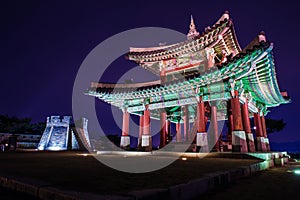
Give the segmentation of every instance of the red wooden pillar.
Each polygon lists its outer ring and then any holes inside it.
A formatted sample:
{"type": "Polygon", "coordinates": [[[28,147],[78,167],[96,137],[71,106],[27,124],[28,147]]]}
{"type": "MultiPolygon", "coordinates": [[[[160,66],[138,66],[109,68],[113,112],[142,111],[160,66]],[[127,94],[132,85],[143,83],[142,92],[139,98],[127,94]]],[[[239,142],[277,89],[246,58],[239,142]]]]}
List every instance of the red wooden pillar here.
{"type": "Polygon", "coordinates": [[[166,113],[163,109],[160,114],[160,148],[163,148],[166,144],[166,134],[167,136],[166,129],[166,122],[167,116],[166,118],[166,113]]]}
{"type": "Polygon", "coordinates": [[[144,147],[146,151],[151,151],[152,149],[152,141],[150,131],[150,110],[148,109],[148,105],[145,106],[144,115],[143,129],[142,142],[142,147],[144,147]]]}
{"type": "Polygon", "coordinates": [[[144,124],[143,128],[144,127],[143,131],[143,135],[150,135],[150,111],[148,109],[148,105],[144,111],[144,124]]]}
{"type": "Polygon", "coordinates": [[[164,84],[166,81],[166,76],[162,76],[160,77],[161,81],[161,84],[164,84]]]}
{"type": "Polygon", "coordinates": [[[258,113],[254,113],[254,121],[255,127],[256,137],[263,137],[263,135],[261,123],[260,114],[258,113]]]}
{"type": "Polygon", "coordinates": [[[200,99],[197,105],[197,133],[196,142],[196,146],[200,147],[200,151],[205,152],[209,151],[208,150],[208,145],[206,127],[205,110],[204,101],[203,103],[201,96],[200,99]]]}
{"type": "Polygon", "coordinates": [[[231,104],[233,119],[233,130],[236,131],[243,131],[243,126],[241,112],[240,108],[240,104],[239,100],[238,91],[235,90],[235,95],[231,100],[231,104]]]}
{"type": "Polygon", "coordinates": [[[129,130],[129,113],[125,110],[123,113],[123,117],[122,132],[122,136],[128,136],[129,130]]]}
{"type": "Polygon", "coordinates": [[[165,69],[163,68],[160,73],[160,76],[161,84],[164,84],[166,82],[166,78],[165,69]]]}
{"type": "Polygon", "coordinates": [[[165,125],[166,139],[166,143],[170,142],[171,135],[170,134],[170,121],[168,119],[165,121],[166,127],[165,125]]]}
{"type": "Polygon", "coordinates": [[[257,147],[257,151],[265,152],[266,150],[265,140],[263,136],[263,131],[261,121],[260,114],[258,113],[254,113],[254,119],[255,127],[256,137],[257,147]]]}
{"type": "Polygon", "coordinates": [[[138,148],[141,148],[142,138],[143,132],[144,126],[143,128],[144,124],[144,116],[142,115],[140,116],[139,127],[139,135],[138,144],[138,148]]]}
{"type": "Polygon", "coordinates": [[[188,141],[189,137],[189,116],[188,105],[185,105],[183,108],[183,113],[184,129],[184,137],[185,141],[188,141]]]}
{"type": "Polygon", "coordinates": [[[243,126],[246,133],[251,133],[251,128],[249,115],[248,104],[247,99],[246,101],[243,105],[242,103],[242,112],[243,126]]]}
{"type": "Polygon", "coordinates": [[[126,147],[127,149],[130,145],[129,128],[129,114],[126,109],[123,112],[123,119],[122,130],[122,134],[120,144],[121,147],[126,147]]]}
{"type": "Polygon", "coordinates": [[[211,108],[211,123],[213,130],[214,145],[215,144],[213,149],[216,151],[220,151],[219,144],[219,135],[218,128],[217,113],[217,109],[216,105],[213,105],[212,103],[211,108]]]}
{"type": "Polygon", "coordinates": [[[242,119],[241,110],[238,92],[236,89],[234,92],[234,95],[231,100],[231,106],[233,119],[233,123],[232,142],[232,149],[233,151],[242,152],[248,152],[246,137],[245,132],[243,128],[243,123],[242,119]]]}
{"type": "Polygon", "coordinates": [[[201,101],[197,104],[197,132],[206,132],[205,116],[205,110],[204,103],[205,102],[201,101]]]}
{"type": "Polygon", "coordinates": [[[267,135],[267,131],[266,127],[265,118],[263,114],[261,117],[262,130],[265,142],[266,150],[266,151],[270,151],[269,141],[267,135]]]}
{"type": "Polygon", "coordinates": [[[232,133],[234,129],[233,124],[233,117],[231,107],[231,101],[228,101],[227,104],[227,112],[228,120],[227,118],[228,122],[228,127],[227,138],[229,142],[227,148],[228,150],[232,150],[232,133]]]}
{"type": "Polygon", "coordinates": [[[181,142],[181,126],[180,121],[176,123],[176,140],[177,142],[181,142]]]}
{"type": "Polygon", "coordinates": [[[242,104],[242,112],[243,126],[246,134],[248,147],[249,152],[255,152],[255,147],[254,138],[251,129],[249,114],[248,103],[247,99],[246,99],[244,104],[242,104]]]}
{"type": "MultiPolygon", "coordinates": [[[[229,135],[231,135],[233,131],[234,129],[233,120],[233,116],[230,110],[230,113],[228,115],[229,131],[230,132],[229,135]]],[[[231,137],[233,136],[229,136],[231,137]]]]}
{"type": "Polygon", "coordinates": [[[263,114],[261,117],[262,131],[264,139],[265,138],[267,138],[267,134],[266,127],[265,118],[263,114]]]}

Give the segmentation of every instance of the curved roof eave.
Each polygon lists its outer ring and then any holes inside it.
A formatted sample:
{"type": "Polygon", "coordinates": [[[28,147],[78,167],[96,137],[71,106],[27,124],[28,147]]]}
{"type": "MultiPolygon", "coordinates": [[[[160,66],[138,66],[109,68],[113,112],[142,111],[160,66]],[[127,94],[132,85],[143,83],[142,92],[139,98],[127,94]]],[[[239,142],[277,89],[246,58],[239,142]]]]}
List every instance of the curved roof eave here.
{"type": "Polygon", "coordinates": [[[149,62],[161,60],[167,55],[168,58],[171,58],[173,54],[175,56],[179,54],[181,47],[193,45],[194,46],[196,42],[198,46],[200,43],[203,49],[204,48],[212,44],[216,44],[216,46],[220,45],[221,47],[219,40],[221,40],[219,36],[222,35],[225,41],[224,42],[229,49],[230,47],[230,53],[226,49],[227,54],[233,53],[233,57],[234,56],[242,51],[237,39],[232,21],[229,17],[228,13],[224,13],[220,19],[211,27],[213,28],[207,28],[204,33],[192,39],[188,40],[178,43],[166,46],[160,47],[138,48],[130,47],[130,51],[128,55],[129,60],[133,60],[137,62],[149,62]]]}
{"type": "Polygon", "coordinates": [[[255,65],[254,69],[245,77],[241,78],[244,85],[245,83],[245,88],[250,92],[255,101],[260,103],[268,107],[275,107],[279,105],[284,103],[288,103],[289,101],[283,98],[280,91],[277,80],[276,76],[274,63],[272,50],[273,48],[272,42],[266,50],[264,55],[258,59],[253,61],[255,65]]]}

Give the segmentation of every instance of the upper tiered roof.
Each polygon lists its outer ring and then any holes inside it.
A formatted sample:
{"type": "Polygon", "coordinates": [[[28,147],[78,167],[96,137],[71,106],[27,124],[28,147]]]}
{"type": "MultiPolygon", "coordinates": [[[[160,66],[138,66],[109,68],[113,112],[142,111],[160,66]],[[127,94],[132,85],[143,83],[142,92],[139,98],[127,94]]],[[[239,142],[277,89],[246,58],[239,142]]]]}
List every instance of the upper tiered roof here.
{"type": "MultiPolygon", "coordinates": [[[[256,38],[245,48],[241,50],[236,41],[233,26],[231,20],[229,20],[228,13],[225,13],[212,29],[204,35],[198,36],[185,42],[177,44],[181,49],[175,45],[164,50],[163,52],[178,52],[186,53],[190,51],[184,51],[184,47],[187,43],[192,45],[189,50],[193,51],[198,46],[194,44],[209,37],[216,37],[219,38],[212,43],[206,43],[216,50],[217,52],[218,48],[232,53],[224,61],[214,65],[203,72],[196,72],[187,76],[183,76],[177,79],[163,83],[159,80],[151,82],[126,84],[92,83],[86,94],[96,97],[104,101],[120,108],[127,108],[127,111],[134,114],[138,114],[145,109],[145,104],[148,104],[148,108],[154,111],[161,108],[167,108],[173,110],[180,110],[181,105],[195,105],[197,102],[197,97],[201,96],[203,101],[207,102],[227,100],[232,99],[232,90],[238,90],[240,95],[240,101],[244,102],[247,97],[249,104],[249,110],[253,112],[261,111],[266,112],[267,108],[277,106],[284,103],[288,103],[289,99],[286,92],[281,92],[278,85],[276,75],[272,50],[274,45],[267,41],[264,32],[260,32],[256,38]],[[232,39],[224,40],[224,37],[232,39]]],[[[146,52],[154,58],[158,56],[152,51],[145,51],[137,56],[145,56],[146,52]]],[[[178,120],[178,116],[174,116],[173,122],[178,120]]],[[[159,112],[157,112],[155,117],[159,117],[159,112]]],[[[159,59],[164,59],[161,54],[159,59]]]]}
{"type": "Polygon", "coordinates": [[[216,55],[220,60],[223,55],[230,55],[234,56],[242,51],[238,43],[235,32],[232,20],[229,17],[229,13],[226,11],[221,17],[211,28],[209,27],[205,28],[205,31],[198,35],[194,23],[193,18],[191,18],[190,30],[188,34],[187,40],[182,42],[170,45],[164,46],[144,48],[137,48],[131,47],[128,56],[129,60],[132,60],[138,63],[143,67],[156,74],[159,75],[159,65],[150,65],[162,60],[166,60],[179,57],[186,54],[199,51],[205,49],[206,47],[213,48],[216,55]]]}

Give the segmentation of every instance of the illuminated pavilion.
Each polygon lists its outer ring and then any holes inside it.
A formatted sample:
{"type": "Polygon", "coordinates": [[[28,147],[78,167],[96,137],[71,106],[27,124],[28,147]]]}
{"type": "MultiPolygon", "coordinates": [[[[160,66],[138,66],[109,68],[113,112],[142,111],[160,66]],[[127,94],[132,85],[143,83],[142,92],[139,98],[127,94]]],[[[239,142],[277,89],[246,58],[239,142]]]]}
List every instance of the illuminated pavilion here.
{"type": "Polygon", "coordinates": [[[189,142],[202,152],[206,152],[210,150],[219,151],[223,150],[241,152],[263,152],[270,151],[269,143],[265,121],[269,108],[278,106],[289,102],[289,98],[286,92],[281,92],[277,82],[272,50],[274,45],[267,40],[264,32],[260,32],[258,36],[243,49],[239,45],[235,32],[233,23],[226,11],[212,27],[207,27],[201,34],[197,31],[192,16],[191,18],[190,29],[187,35],[187,40],[176,44],[147,48],[130,48],[128,58],[159,77],[157,81],[141,83],[115,84],[92,82],[86,94],[97,98],[119,108],[123,111],[123,123],[120,147],[126,148],[130,145],[129,124],[130,114],[140,116],[139,140],[138,145],[141,150],[152,151],[152,137],[149,123],[153,119],[160,120],[161,127],[159,148],[166,146],[170,141],[170,123],[176,123],[176,135],[173,139],[174,143],[179,143],[189,142]],[[219,120],[226,120],[228,124],[227,142],[222,138],[218,126],[219,120]],[[254,125],[249,121],[253,117],[254,125]],[[183,124],[183,131],[180,130],[183,124]]]}

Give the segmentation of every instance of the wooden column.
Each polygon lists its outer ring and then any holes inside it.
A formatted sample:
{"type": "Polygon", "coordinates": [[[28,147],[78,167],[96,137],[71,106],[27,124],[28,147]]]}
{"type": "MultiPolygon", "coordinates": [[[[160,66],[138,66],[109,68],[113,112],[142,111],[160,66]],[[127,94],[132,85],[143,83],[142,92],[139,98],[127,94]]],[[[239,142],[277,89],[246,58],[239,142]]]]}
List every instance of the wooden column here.
{"type": "Polygon", "coordinates": [[[166,76],[162,76],[160,77],[161,81],[161,84],[164,84],[166,81],[166,76]]]}
{"type": "Polygon", "coordinates": [[[163,68],[160,73],[160,76],[161,84],[164,84],[166,82],[166,78],[165,69],[163,68]]]}
{"type": "Polygon", "coordinates": [[[166,134],[167,136],[166,129],[166,119],[167,119],[165,110],[162,109],[160,115],[160,148],[163,148],[166,144],[166,134]]]}
{"type": "Polygon", "coordinates": [[[232,133],[234,129],[233,122],[233,118],[231,106],[231,101],[228,101],[227,104],[227,113],[228,127],[227,138],[229,142],[228,141],[228,145],[227,149],[229,150],[232,150],[232,133]]]}
{"type": "Polygon", "coordinates": [[[237,152],[248,152],[248,150],[245,132],[243,128],[243,123],[242,119],[241,108],[239,99],[239,95],[237,89],[236,91],[235,89],[234,94],[231,100],[231,107],[233,119],[233,123],[232,142],[232,151],[237,152]]]}
{"type": "Polygon", "coordinates": [[[176,140],[177,142],[181,142],[181,126],[180,121],[176,123],[176,140]]]}
{"type": "Polygon", "coordinates": [[[235,95],[231,100],[231,104],[233,119],[233,130],[236,131],[243,131],[243,126],[241,112],[240,108],[240,104],[239,100],[238,91],[234,90],[236,91],[234,91],[235,95]]]}
{"type": "Polygon", "coordinates": [[[216,151],[220,151],[219,146],[219,133],[218,128],[217,113],[217,109],[216,105],[212,103],[211,106],[211,125],[213,129],[214,146],[213,150],[214,149],[216,151]]]}
{"type": "Polygon", "coordinates": [[[256,146],[257,151],[265,152],[266,150],[265,140],[263,130],[260,116],[259,112],[257,113],[255,113],[254,116],[255,129],[256,135],[256,146]]]}
{"type": "Polygon", "coordinates": [[[189,116],[188,105],[185,105],[183,108],[183,113],[184,129],[184,137],[185,141],[188,141],[189,137],[189,116]]]}
{"type": "Polygon", "coordinates": [[[206,132],[205,114],[205,110],[204,103],[205,102],[202,101],[198,102],[197,107],[197,132],[199,133],[206,132]]]}
{"type": "Polygon", "coordinates": [[[151,151],[152,149],[152,140],[150,130],[150,110],[148,109],[148,105],[145,106],[144,115],[143,129],[142,142],[142,147],[144,147],[146,151],[151,151]]]}
{"type": "Polygon", "coordinates": [[[141,146],[143,132],[144,126],[143,128],[144,124],[144,116],[142,115],[140,116],[139,125],[139,132],[138,147],[140,150],[141,146]]]}
{"type": "Polygon", "coordinates": [[[230,136],[231,135],[234,129],[233,116],[230,110],[230,113],[228,115],[228,119],[229,127],[228,126],[229,129],[230,134],[229,132],[230,136]]]}
{"type": "Polygon", "coordinates": [[[246,101],[243,105],[242,103],[242,115],[243,123],[244,131],[247,133],[251,133],[251,128],[249,115],[248,104],[247,99],[246,101]]]}
{"type": "Polygon", "coordinates": [[[170,133],[171,135],[170,131],[170,124],[171,124],[169,120],[167,119],[165,122],[166,126],[165,127],[166,131],[165,129],[166,135],[166,143],[170,142],[171,138],[171,137],[170,133]]]}
{"type": "Polygon", "coordinates": [[[206,129],[205,109],[205,108],[203,100],[202,102],[202,98],[201,96],[197,105],[197,129],[196,146],[199,147],[200,147],[200,151],[204,152],[208,152],[208,145],[206,129]]]}
{"type": "Polygon", "coordinates": [[[262,133],[264,138],[267,138],[267,133],[265,119],[264,115],[262,115],[261,118],[262,129],[262,133]]]}
{"type": "Polygon", "coordinates": [[[248,147],[248,151],[251,152],[255,152],[255,147],[254,138],[251,129],[249,114],[248,103],[247,99],[246,99],[244,104],[242,104],[242,108],[241,106],[242,112],[243,125],[246,135],[248,147]]]}
{"type": "Polygon", "coordinates": [[[148,105],[147,107],[144,111],[144,124],[143,128],[144,127],[143,131],[143,135],[150,135],[150,111],[148,109],[148,105]]]}
{"type": "Polygon", "coordinates": [[[254,121],[255,127],[256,137],[263,137],[263,133],[262,126],[261,122],[260,115],[259,113],[254,113],[254,121]]]}
{"type": "Polygon", "coordinates": [[[126,109],[124,109],[123,114],[122,132],[122,134],[120,143],[120,147],[126,148],[130,148],[130,144],[129,129],[129,114],[126,109]]]}
{"type": "Polygon", "coordinates": [[[125,110],[123,113],[123,117],[122,132],[122,136],[128,136],[129,130],[129,113],[125,110]]]}
{"type": "Polygon", "coordinates": [[[262,115],[261,118],[262,130],[265,142],[266,150],[266,151],[270,151],[269,138],[268,140],[267,133],[266,124],[264,115],[262,115]]]}

